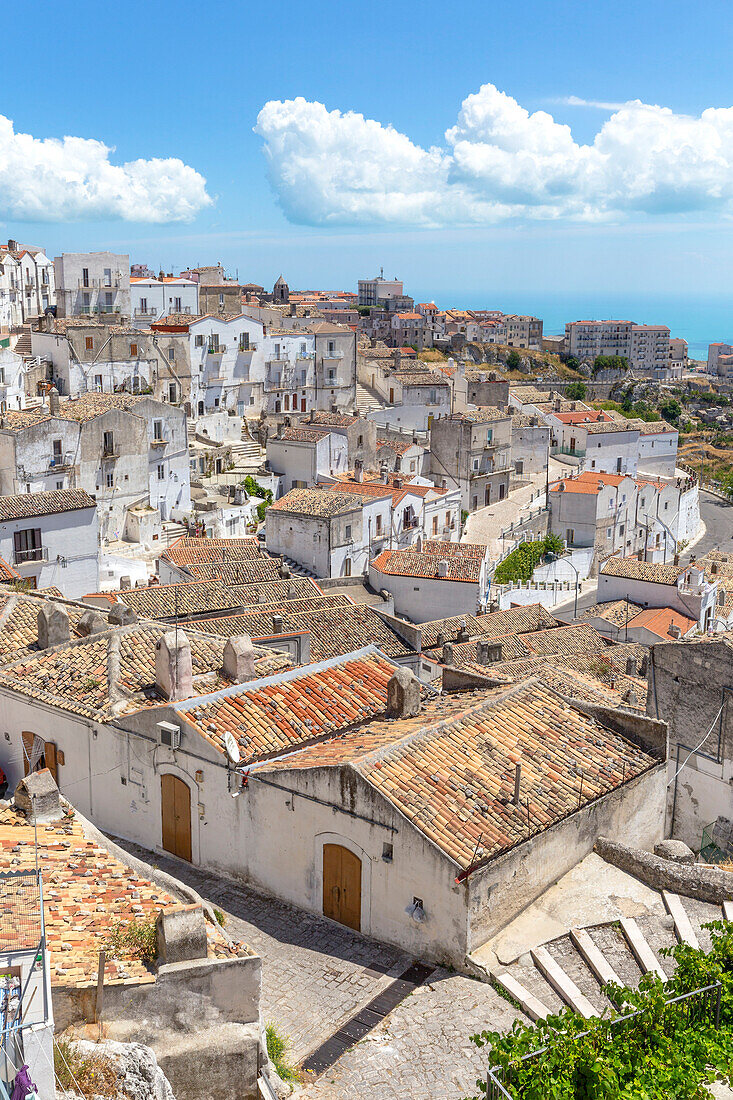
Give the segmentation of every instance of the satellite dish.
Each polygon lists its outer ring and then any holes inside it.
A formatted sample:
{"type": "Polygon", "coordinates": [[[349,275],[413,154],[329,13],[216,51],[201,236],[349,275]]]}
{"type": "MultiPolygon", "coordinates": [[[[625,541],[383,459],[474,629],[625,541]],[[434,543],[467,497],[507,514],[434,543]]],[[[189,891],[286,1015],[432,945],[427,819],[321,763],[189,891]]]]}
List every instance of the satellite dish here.
{"type": "Polygon", "coordinates": [[[223,738],[224,746],[228,757],[231,763],[235,765],[240,762],[240,752],[236,740],[230,731],[225,731],[223,738]]]}

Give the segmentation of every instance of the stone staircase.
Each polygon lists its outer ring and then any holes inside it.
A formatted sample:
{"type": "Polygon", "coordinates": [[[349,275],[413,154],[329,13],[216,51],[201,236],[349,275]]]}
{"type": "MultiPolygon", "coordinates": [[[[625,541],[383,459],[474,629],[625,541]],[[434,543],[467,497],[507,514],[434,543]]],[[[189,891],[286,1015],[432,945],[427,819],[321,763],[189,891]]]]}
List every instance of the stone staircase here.
{"type": "Polygon", "coordinates": [[[307,569],[293,559],[283,555],[282,558],[283,562],[287,565],[292,575],[315,579],[317,578],[317,574],[307,569]]]}
{"type": "Polygon", "coordinates": [[[664,980],[672,976],[675,964],[673,959],[662,956],[661,950],[681,942],[706,950],[710,949],[710,933],[701,926],[713,920],[733,920],[733,902],[726,902],[720,907],[662,890],[665,916],[648,913],[593,927],[570,929],[568,933],[533,948],[508,965],[483,972],[482,976],[518,1003],[524,1015],[535,1021],[557,1013],[566,1005],[587,1018],[613,1007],[600,988],[610,981],[636,988],[644,973],[655,972],[664,980]]]}
{"type": "Polygon", "coordinates": [[[385,407],[385,403],[370,389],[357,382],[356,385],[356,411],[361,416],[365,416],[368,412],[380,409],[385,407]]]}
{"type": "Polygon", "coordinates": [[[161,550],[166,549],[180,538],[187,534],[188,530],[183,524],[172,521],[164,521],[162,525],[162,533],[159,542],[161,550]]]}
{"type": "Polygon", "coordinates": [[[256,442],[244,438],[240,441],[235,441],[229,444],[234,462],[236,468],[245,470],[252,473],[257,470],[264,464],[266,457],[266,451],[256,442]]]}

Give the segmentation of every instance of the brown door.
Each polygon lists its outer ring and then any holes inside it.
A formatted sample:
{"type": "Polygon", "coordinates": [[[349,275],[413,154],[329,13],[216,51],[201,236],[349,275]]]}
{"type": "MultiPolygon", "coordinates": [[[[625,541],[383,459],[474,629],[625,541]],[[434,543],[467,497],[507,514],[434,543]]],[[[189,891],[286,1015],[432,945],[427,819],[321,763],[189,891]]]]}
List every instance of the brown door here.
{"type": "Polygon", "coordinates": [[[162,845],[166,851],[190,862],[192,857],[191,852],[191,819],[190,790],[186,783],[171,774],[163,774],[161,778],[162,832],[162,845]]]}
{"type": "Polygon", "coordinates": [[[323,911],[325,916],[356,930],[360,930],[361,898],[361,860],[350,851],[342,846],[333,844],[325,844],[323,850],[323,911]]]}

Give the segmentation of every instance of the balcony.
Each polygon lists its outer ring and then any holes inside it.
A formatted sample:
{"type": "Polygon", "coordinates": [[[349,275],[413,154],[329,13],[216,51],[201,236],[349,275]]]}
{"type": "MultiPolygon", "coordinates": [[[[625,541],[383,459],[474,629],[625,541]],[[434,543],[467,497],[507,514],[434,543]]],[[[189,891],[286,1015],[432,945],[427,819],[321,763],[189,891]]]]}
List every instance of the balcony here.
{"type": "Polygon", "coordinates": [[[152,307],[143,309],[135,306],[134,313],[135,318],[155,318],[158,312],[156,307],[152,307]]]}
{"type": "Polygon", "coordinates": [[[66,454],[59,453],[55,453],[50,456],[48,462],[48,469],[50,470],[59,471],[67,469],[73,464],[73,457],[71,452],[67,452],[66,454]]]}
{"type": "Polygon", "coordinates": [[[550,447],[550,455],[560,454],[582,458],[585,457],[586,453],[585,449],[581,449],[573,447],[555,445],[550,447]]]}
{"type": "Polygon", "coordinates": [[[159,449],[163,449],[170,441],[170,436],[157,436],[152,439],[151,443],[151,447],[159,449]]]}
{"type": "Polygon", "coordinates": [[[23,550],[14,550],[14,565],[23,565],[36,562],[44,562],[49,560],[48,548],[41,546],[23,550]]]}
{"type": "Polygon", "coordinates": [[[114,276],[109,283],[103,278],[97,278],[91,277],[86,280],[82,278],[77,280],[77,288],[80,290],[91,290],[98,289],[115,291],[120,288],[120,279],[114,276]]]}

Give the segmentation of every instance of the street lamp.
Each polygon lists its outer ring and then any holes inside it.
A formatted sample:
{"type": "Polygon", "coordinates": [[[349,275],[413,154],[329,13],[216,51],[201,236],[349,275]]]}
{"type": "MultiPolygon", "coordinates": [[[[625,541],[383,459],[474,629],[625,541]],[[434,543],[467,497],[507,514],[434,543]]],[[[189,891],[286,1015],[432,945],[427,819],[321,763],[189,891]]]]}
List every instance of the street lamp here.
{"type": "MultiPolygon", "coordinates": [[[[574,615],[574,619],[577,618],[578,604],[579,571],[569,559],[565,559],[565,563],[571,567],[575,573],[576,577],[575,586],[574,615]]],[[[547,552],[544,559],[546,563],[556,562],[560,560],[558,555],[552,552],[547,552]]]]}

